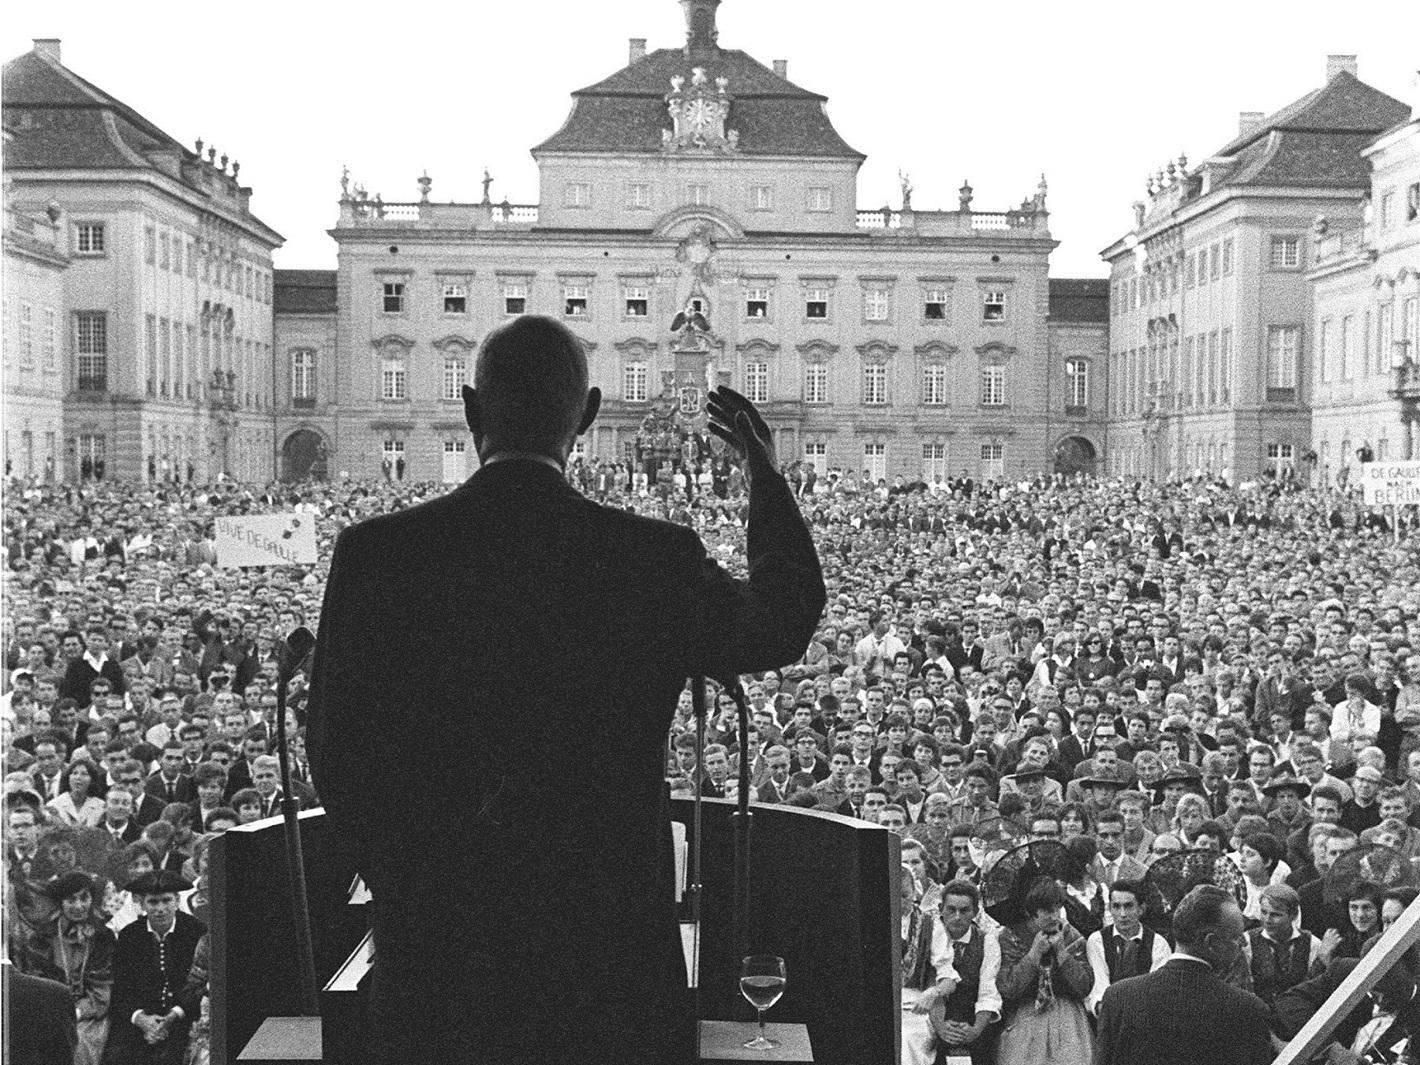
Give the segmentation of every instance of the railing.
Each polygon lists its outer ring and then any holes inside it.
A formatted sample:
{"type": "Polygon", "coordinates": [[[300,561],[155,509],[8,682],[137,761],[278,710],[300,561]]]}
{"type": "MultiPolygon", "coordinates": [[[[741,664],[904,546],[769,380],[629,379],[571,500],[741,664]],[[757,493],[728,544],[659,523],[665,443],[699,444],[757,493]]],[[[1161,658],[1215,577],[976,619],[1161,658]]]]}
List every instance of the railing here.
{"type": "Polygon", "coordinates": [[[1012,228],[1010,215],[1002,212],[974,212],[970,215],[972,230],[989,230],[993,231],[1008,230],[1012,228]]]}
{"type": "Polygon", "coordinates": [[[855,222],[858,229],[867,229],[900,228],[902,223],[901,212],[892,210],[888,208],[873,210],[857,210],[855,222]]]}
{"type": "Polygon", "coordinates": [[[346,198],[340,202],[340,226],[354,228],[420,226],[460,228],[474,228],[499,226],[528,227],[539,222],[539,204],[489,203],[451,203],[443,204],[423,201],[387,203],[380,200],[346,198]]]}

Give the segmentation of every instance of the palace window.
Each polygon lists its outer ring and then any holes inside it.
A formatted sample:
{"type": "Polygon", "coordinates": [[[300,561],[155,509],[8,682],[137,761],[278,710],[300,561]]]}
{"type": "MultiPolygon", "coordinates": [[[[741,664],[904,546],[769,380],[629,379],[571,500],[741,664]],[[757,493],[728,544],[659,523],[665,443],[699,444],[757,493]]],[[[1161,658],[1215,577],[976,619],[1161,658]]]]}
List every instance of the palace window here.
{"type": "Polygon", "coordinates": [[[927,405],[944,405],[947,401],[947,369],[945,365],[938,363],[923,366],[922,383],[922,404],[927,405]]]}
{"type": "Polygon", "coordinates": [[[945,480],[947,476],[947,451],[945,443],[932,442],[922,444],[922,480],[929,484],[940,482],[945,480]]]}
{"type": "Polygon", "coordinates": [[[100,311],[75,312],[76,385],[79,392],[103,392],[107,390],[107,325],[106,312],[100,311]]]}
{"type": "Polygon", "coordinates": [[[884,443],[866,443],[864,447],[864,471],[871,481],[875,482],[886,479],[886,449],[884,443]]]}
{"type": "Polygon", "coordinates": [[[1299,267],[1301,262],[1300,237],[1272,237],[1271,242],[1271,266],[1275,269],[1291,269],[1299,267]]]}
{"type": "Polygon", "coordinates": [[[754,287],[747,290],[746,294],[745,317],[751,319],[764,319],[768,317],[770,289],[763,287],[754,287]]]}
{"type": "Polygon", "coordinates": [[[564,317],[585,317],[588,312],[588,300],[587,287],[583,285],[563,285],[564,307],[564,317]]]}
{"type": "Polygon", "coordinates": [[[1003,321],[1005,317],[1006,298],[1003,290],[986,290],[983,295],[983,321],[1003,321]]]}
{"type": "Polygon", "coordinates": [[[1224,240],[1221,247],[1222,255],[1222,260],[1221,271],[1223,276],[1232,276],[1234,269],[1233,261],[1234,245],[1234,240],[1231,238],[1224,240]]]}
{"type": "Polygon", "coordinates": [[[825,442],[807,442],[804,446],[804,462],[813,468],[820,475],[827,474],[827,450],[825,442]]]}
{"type": "Polygon", "coordinates": [[[626,317],[644,317],[648,316],[649,296],[649,288],[642,286],[627,286],[623,288],[624,304],[624,313],[626,317]]]}
{"type": "Polygon", "coordinates": [[[590,184],[583,182],[568,182],[565,187],[564,206],[571,208],[584,208],[590,206],[590,184]]]}
{"type": "Polygon", "coordinates": [[[158,351],[157,326],[156,316],[148,313],[145,317],[145,363],[146,395],[155,397],[157,393],[157,373],[158,351]]]}
{"type": "Polygon", "coordinates": [[[768,399],[768,363],[761,361],[753,361],[746,364],[745,369],[745,392],[746,398],[755,403],[765,403],[768,399]]]}
{"type": "Polygon", "coordinates": [[[925,295],[923,318],[927,320],[946,320],[949,297],[949,291],[945,289],[928,289],[925,295]]]}
{"type": "Polygon", "coordinates": [[[980,446],[980,478],[986,481],[1001,480],[1004,476],[1004,446],[999,443],[987,443],[980,446]]]}
{"type": "Polygon", "coordinates": [[[76,254],[94,256],[103,255],[105,251],[105,228],[103,223],[95,222],[84,222],[76,224],[76,254]]]}
{"type": "Polygon", "coordinates": [[[817,186],[811,186],[807,190],[806,210],[813,212],[826,212],[832,210],[832,191],[829,187],[817,186]]]}
{"type": "Polygon", "coordinates": [[[444,314],[457,315],[465,314],[467,310],[467,285],[461,282],[448,282],[443,284],[442,310],[444,314]]]}
{"type": "Polygon", "coordinates": [[[401,355],[396,356],[387,356],[381,360],[381,389],[380,398],[385,401],[402,401],[407,399],[407,370],[405,358],[401,355]]]}
{"type": "Polygon", "coordinates": [[[886,367],[880,363],[871,363],[863,367],[863,401],[865,405],[882,405],[887,403],[887,380],[886,367]]]}
{"type": "Polygon", "coordinates": [[[650,187],[648,183],[634,182],[627,185],[627,207],[634,209],[645,209],[651,207],[650,187]]]}
{"type": "Polygon", "coordinates": [[[510,315],[522,315],[526,310],[528,287],[526,283],[505,283],[503,287],[504,313],[510,315]]]}
{"type": "Polygon", "coordinates": [[[771,186],[765,185],[751,186],[749,207],[753,210],[767,211],[773,209],[773,190],[771,186]]]}
{"type": "MultiPolygon", "coordinates": [[[[1299,347],[1300,328],[1296,326],[1284,326],[1274,325],[1267,328],[1267,348],[1266,379],[1269,392],[1283,391],[1293,393],[1296,387],[1296,365],[1299,347]]],[[[1291,398],[1287,397],[1268,397],[1273,398],[1291,398]]]]}
{"type": "Polygon", "coordinates": [[[315,351],[311,349],[296,349],[291,352],[291,393],[294,406],[313,406],[315,397],[315,351]]]}
{"type": "Polygon", "coordinates": [[[1005,378],[1004,367],[998,366],[990,366],[981,368],[980,381],[981,385],[980,396],[981,406],[1001,406],[1005,404],[1005,397],[1004,386],[1005,378]]]}
{"type": "Polygon", "coordinates": [[[20,304],[19,327],[20,349],[20,365],[25,368],[32,368],[34,364],[33,317],[33,304],[23,300],[20,304]]]}
{"type": "Polygon", "coordinates": [[[815,404],[823,404],[828,402],[828,377],[826,364],[817,362],[807,363],[805,370],[805,380],[804,399],[806,403],[815,404]]]}
{"type": "Polygon", "coordinates": [[[703,206],[709,204],[709,188],[708,184],[702,183],[690,183],[687,188],[687,202],[692,205],[703,206]]]}
{"type": "Polygon", "coordinates": [[[42,368],[47,371],[53,371],[57,369],[57,316],[55,308],[45,306],[41,347],[42,368]]]}
{"type": "Polygon", "coordinates": [[[462,390],[466,380],[466,366],[464,358],[457,354],[446,354],[443,361],[442,392],[442,398],[446,401],[459,401],[462,397],[462,390]]]}
{"type": "Polygon", "coordinates": [[[805,318],[810,319],[828,319],[829,289],[822,287],[813,287],[806,290],[805,305],[805,318]]]}
{"type": "Polygon", "coordinates": [[[647,364],[642,361],[633,361],[625,364],[623,371],[623,399],[628,402],[645,402],[647,398],[647,389],[648,371],[647,364]]]}
{"type": "Polygon", "coordinates": [[[404,312],[405,286],[402,282],[385,282],[382,286],[382,312],[388,314],[399,314],[404,312]]]}
{"type": "Polygon", "coordinates": [[[152,265],[156,263],[156,231],[154,227],[148,225],[144,232],[144,253],[145,263],[152,265]]]}
{"type": "Polygon", "coordinates": [[[872,287],[864,290],[864,318],[868,321],[884,322],[889,319],[890,296],[890,290],[883,287],[872,287]]]}
{"type": "Polygon", "coordinates": [[[1067,407],[1084,409],[1088,406],[1089,396],[1089,362],[1083,359],[1071,359],[1066,361],[1067,387],[1067,407]]]}

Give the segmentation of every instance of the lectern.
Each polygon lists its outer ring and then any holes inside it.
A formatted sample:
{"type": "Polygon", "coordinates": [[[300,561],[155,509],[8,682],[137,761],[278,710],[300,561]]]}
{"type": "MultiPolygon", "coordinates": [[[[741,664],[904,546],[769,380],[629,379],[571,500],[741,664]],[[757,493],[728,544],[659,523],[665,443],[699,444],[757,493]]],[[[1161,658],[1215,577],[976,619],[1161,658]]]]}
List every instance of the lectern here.
{"type": "MultiPolygon", "coordinates": [[[[768,1016],[775,1023],[806,1025],[816,1064],[839,1065],[899,1061],[899,837],[874,825],[833,814],[785,806],[755,804],[752,844],[753,898],[750,938],[754,951],[784,956],[789,976],[787,992],[768,1016]]],[[[365,1012],[372,955],[366,897],[352,874],[322,859],[323,810],[300,813],[318,976],[322,986],[320,1025],[269,1021],[299,1012],[300,974],[284,864],[285,846],[279,817],[230,830],[212,845],[210,869],[213,925],[212,1058],[214,1065],[236,1065],[250,1044],[253,1052],[278,1036],[285,1039],[284,1060],[320,1061],[333,1065],[362,1065],[361,1048],[367,1046],[365,1012]]],[[[733,945],[733,801],[706,798],[702,813],[702,901],[699,959],[701,1017],[716,1021],[753,1020],[754,1012],[737,989],[740,962],[733,945]]],[[[693,832],[690,799],[672,801],[672,816],[693,832]]]]}

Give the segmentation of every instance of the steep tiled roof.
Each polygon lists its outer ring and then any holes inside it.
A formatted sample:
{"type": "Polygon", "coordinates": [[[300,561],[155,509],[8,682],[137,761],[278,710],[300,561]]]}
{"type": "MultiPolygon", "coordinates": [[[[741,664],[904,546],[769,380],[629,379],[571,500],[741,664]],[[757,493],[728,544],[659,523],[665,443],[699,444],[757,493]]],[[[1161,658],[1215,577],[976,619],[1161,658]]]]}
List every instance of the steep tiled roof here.
{"type": "Polygon", "coordinates": [[[332,270],[294,269],[276,269],[274,273],[273,294],[274,311],[278,314],[334,314],[337,309],[337,272],[332,270]]]}
{"type": "Polygon", "coordinates": [[[1320,88],[1309,93],[1270,116],[1250,132],[1236,137],[1215,154],[1235,159],[1233,166],[1218,179],[1218,184],[1311,187],[1366,188],[1370,170],[1359,154],[1363,147],[1387,129],[1409,118],[1409,106],[1362,82],[1348,71],[1341,71],[1320,88]]]}
{"type": "Polygon", "coordinates": [[[781,77],[742,51],[714,48],[689,54],[683,49],[663,49],[652,52],[600,82],[573,93],[573,109],[560,130],[533,151],[654,152],[661,150],[661,130],[670,127],[665,98],[674,75],[690,80],[692,67],[703,67],[709,80],[725,76],[732,103],[726,129],[739,130],[738,151],[748,155],[784,155],[864,159],[839,136],[824,110],[825,97],[802,88],[781,77]]]}
{"type": "Polygon", "coordinates": [[[1275,130],[1325,132],[1356,131],[1376,135],[1408,117],[1411,111],[1407,105],[1364,83],[1348,71],[1340,71],[1322,86],[1265,118],[1261,124],[1233,139],[1216,154],[1231,155],[1275,130]]]}
{"type": "MultiPolygon", "coordinates": [[[[58,170],[154,169],[182,183],[202,196],[212,197],[209,182],[214,174],[234,199],[237,187],[234,175],[217,174],[192,151],[130,107],[63,66],[58,60],[33,50],[5,63],[0,87],[5,125],[12,135],[6,146],[6,170],[58,170]]],[[[225,208],[278,243],[283,239],[243,207],[225,208]]],[[[213,210],[225,209],[212,199],[213,210]]]]}
{"type": "Polygon", "coordinates": [[[1052,278],[1049,282],[1049,320],[1053,322],[1109,323],[1109,281],[1105,279],[1086,279],[1052,278]]]}

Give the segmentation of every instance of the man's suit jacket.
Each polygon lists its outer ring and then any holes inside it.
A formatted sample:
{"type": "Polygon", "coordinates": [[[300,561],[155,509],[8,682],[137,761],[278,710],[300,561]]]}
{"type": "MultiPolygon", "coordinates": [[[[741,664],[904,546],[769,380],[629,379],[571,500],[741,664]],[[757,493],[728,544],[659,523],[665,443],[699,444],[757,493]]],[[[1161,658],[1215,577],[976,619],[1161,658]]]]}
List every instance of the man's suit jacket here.
{"type": "Polygon", "coordinates": [[[1088,758],[1091,752],[1087,752],[1077,735],[1071,733],[1061,740],[1057,748],[1056,759],[1062,770],[1072,778],[1077,765],[1088,758]]]}
{"type": "Polygon", "coordinates": [[[544,463],[515,459],[485,465],[461,487],[433,501],[345,528],[336,541],[321,618],[308,706],[308,743],[313,779],[327,810],[330,847],[323,855],[345,878],[358,868],[374,895],[375,964],[374,1027],[386,1040],[371,1056],[404,1062],[443,1062],[451,1045],[489,1061],[601,1058],[614,1045],[621,1060],[669,1060],[689,1049],[691,1028],[682,1018],[685,977],[674,908],[664,744],[687,675],[723,677],[784,666],[802,655],[826,600],[821,572],[809,533],[783,477],[769,473],[753,481],[747,531],[748,581],[736,580],[711,560],[693,530],[595,504],[544,463]],[[530,792],[521,785],[528,749],[540,751],[539,778],[576,781],[576,791],[530,792]],[[451,882],[468,902],[452,911],[442,901],[451,882]]]}
{"type": "Polygon", "coordinates": [[[785,803],[793,790],[791,782],[786,780],[783,788],[784,794],[781,799],[772,780],[766,780],[755,789],[754,797],[757,802],[766,804],[785,803]]]}
{"type": "Polygon", "coordinates": [[[166,805],[165,801],[145,791],[139,801],[135,802],[132,818],[141,829],[161,818],[162,813],[166,805]]]}
{"type": "Polygon", "coordinates": [[[206,929],[202,922],[179,909],[160,956],[157,939],[150,930],[147,919],[142,917],[125,926],[119,933],[114,953],[113,982],[110,1003],[109,1045],[104,1059],[119,1062],[149,1060],[144,1053],[146,1044],[141,1031],[130,1021],[135,1011],[165,1014],[175,1005],[183,1010],[184,1017],[174,1025],[169,1038],[185,1045],[189,1028],[200,1012],[200,992],[195,997],[186,985],[198,943],[206,929]]]}
{"type": "Polygon", "coordinates": [[[1273,1056],[1269,1036],[1270,1012],[1257,996],[1225,983],[1201,962],[1174,959],[1149,974],[1114,983],[1105,991],[1100,1008],[1094,1065],[1269,1065],[1273,1056]]]}
{"type": "Polygon", "coordinates": [[[1143,879],[1148,867],[1131,855],[1126,853],[1120,857],[1117,871],[1111,872],[1102,856],[1096,855],[1091,864],[1091,872],[1095,880],[1102,884],[1111,885],[1118,880],[1143,879]]]}
{"type": "Polygon", "coordinates": [[[149,775],[145,782],[145,792],[157,799],[165,805],[169,802],[179,802],[188,803],[195,802],[197,798],[196,786],[193,777],[185,773],[180,773],[174,784],[176,794],[170,800],[167,796],[166,782],[160,771],[149,775]]]}
{"type": "Polygon", "coordinates": [[[125,675],[119,663],[112,658],[106,657],[99,670],[95,670],[87,659],[81,656],[69,663],[58,689],[60,698],[73,698],[81,710],[88,708],[91,702],[90,685],[101,674],[110,681],[113,692],[121,694],[127,690],[125,675]]]}

